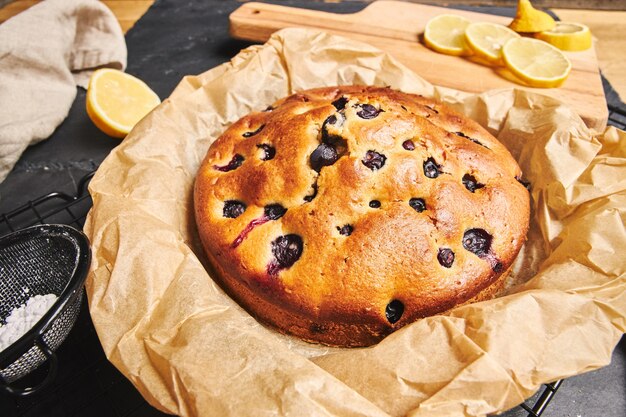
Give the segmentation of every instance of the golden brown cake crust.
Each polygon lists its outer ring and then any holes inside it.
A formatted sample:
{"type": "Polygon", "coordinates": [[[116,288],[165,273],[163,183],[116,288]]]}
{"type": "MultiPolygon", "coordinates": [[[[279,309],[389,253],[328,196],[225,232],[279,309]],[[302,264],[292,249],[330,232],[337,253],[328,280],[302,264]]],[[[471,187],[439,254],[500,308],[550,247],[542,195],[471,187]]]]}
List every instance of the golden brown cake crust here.
{"type": "Polygon", "coordinates": [[[262,112],[254,112],[237,121],[211,146],[197,176],[194,193],[196,222],[204,248],[222,286],[241,304],[262,321],[307,340],[341,346],[365,346],[375,343],[391,332],[419,318],[439,313],[470,300],[492,296],[525,240],[529,219],[529,193],[519,180],[522,171],[505,147],[475,122],[432,99],[383,88],[354,86],[307,90],[281,100],[262,112]]]}

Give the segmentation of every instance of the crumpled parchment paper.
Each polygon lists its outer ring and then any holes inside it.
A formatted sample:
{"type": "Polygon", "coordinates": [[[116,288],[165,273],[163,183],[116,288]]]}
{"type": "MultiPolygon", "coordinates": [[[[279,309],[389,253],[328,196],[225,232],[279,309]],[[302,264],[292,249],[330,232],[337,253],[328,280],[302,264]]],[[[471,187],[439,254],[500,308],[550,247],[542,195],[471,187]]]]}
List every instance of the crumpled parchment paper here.
{"type": "Polygon", "coordinates": [[[91,316],[107,356],[153,406],[169,413],[185,416],[291,415],[296,416],[481,416],[510,408],[528,398],[541,384],[601,367],[610,362],[611,354],[626,327],[626,235],[624,227],[626,200],[626,133],[612,128],[595,137],[569,107],[551,98],[515,90],[490,91],[476,96],[432,86],[390,57],[365,44],[311,30],[285,29],[275,34],[265,45],[250,47],[225,64],[197,76],[186,77],[168,100],[146,117],[102,164],[89,186],[94,203],[85,227],[92,244],[93,260],[87,286],[91,316]],[[344,84],[378,85],[440,98],[485,126],[509,148],[533,187],[530,237],[514,267],[507,294],[493,300],[459,307],[445,314],[416,321],[371,348],[334,349],[303,343],[260,325],[213,282],[195,230],[192,195],[194,176],[210,144],[232,123],[250,111],[260,109],[297,90],[344,84]]]}

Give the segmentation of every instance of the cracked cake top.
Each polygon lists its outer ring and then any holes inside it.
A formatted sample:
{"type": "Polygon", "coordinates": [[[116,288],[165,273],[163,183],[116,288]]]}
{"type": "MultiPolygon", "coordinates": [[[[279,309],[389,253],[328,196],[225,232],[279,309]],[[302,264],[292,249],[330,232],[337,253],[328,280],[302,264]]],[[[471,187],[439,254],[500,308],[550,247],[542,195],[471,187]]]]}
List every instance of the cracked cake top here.
{"type": "Polygon", "coordinates": [[[467,301],[491,296],[525,241],[529,218],[529,194],[521,180],[521,171],[507,149],[477,123],[434,100],[385,88],[352,86],[308,90],[286,97],[261,112],[252,112],[229,127],[210,147],[195,182],[195,212],[199,233],[216,278],[229,293],[260,320],[308,340],[343,346],[365,346],[376,342],[389,333],[418,318],[442,312],[467,301]]]}

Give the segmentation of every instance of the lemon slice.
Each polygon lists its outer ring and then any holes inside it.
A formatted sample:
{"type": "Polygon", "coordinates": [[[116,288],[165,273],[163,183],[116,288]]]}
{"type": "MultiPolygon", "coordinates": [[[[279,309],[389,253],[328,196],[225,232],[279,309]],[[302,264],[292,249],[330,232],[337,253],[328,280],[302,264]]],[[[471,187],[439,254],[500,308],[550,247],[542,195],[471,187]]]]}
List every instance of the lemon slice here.
{"type": "Polygon", "coordinates": [[[569,51],[580,51],[588,49],[592,46],[592,38],[591,33],[588,27],[582,24],[569,22],[557,22],[554,29],[536,34],[537,38],[545,41],[553,45],[562,50],[569,51]]]}
{"type": "Polygon", "coordinates": [[[540,32],[553,29],[556,25],[555,20],[548,14],[533,7],[529,0],[518,0],[516,16],[513,21],[509,24],[509,28],[517,32],[540,32]]]}
{"type": "Polygon", "coordinates": [[[502,64],[501,55],[501,49],[506,42],[511,39],[520,37],[520,35],[505,26],[497,24],[484,22],[479,22],[468,25],[465,32],[465,37],[468,44],[475,54],[492,64],[502,64]]]}
{"type": "Polygon", "coordinates": [[[424,36],[425,44],[430,48],[438,52],[445,54],[459,56],[471,55],[471,51],[467,46],[464,37],[465,28],[471,23],[468,19],[455,15],[441,14],[428,21],[425,27],[424,36]]]}
{"type": "Polygon", "coordinates": [[[502,49],[503,58],[507,68],[529,85],[533,87],[550,88],[560,86],[566,79],[571,69],[571,63],[561,51],[553,46],[541,40],[530,38],[520,37],[509,40],[502,49]]]}
{"type": "Polygon", "coordinates": [[[118,138],[124,138],[136,124],[140,120],[160,103],[160,99],[144,82],[133,76],[118,70],[105,68],[95,71],[91,76],[88,88],[86,102],[86,109],[89,117],[95,125],[107,135],[118,138]]]}

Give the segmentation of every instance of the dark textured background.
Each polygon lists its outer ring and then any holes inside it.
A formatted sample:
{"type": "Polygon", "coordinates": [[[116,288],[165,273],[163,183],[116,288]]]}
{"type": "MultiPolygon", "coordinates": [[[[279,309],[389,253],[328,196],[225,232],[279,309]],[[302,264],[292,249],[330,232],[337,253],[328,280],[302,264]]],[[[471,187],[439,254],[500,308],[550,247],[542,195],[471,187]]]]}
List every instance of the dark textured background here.
{"type": "MultiPolygon", "coordinates": [[[[155,90],[161,98],[166,98],[184,75],[201,73],[228,60],[250,43],[230,39],[228,35],[228,15],[241,3],[234,1],[158,0],[126,36],[128,51],[128,72],[142,79],[155,90]]],[[[114,416],[147,417],[164,415],[147,404],[133,387],[106,359],[99,343],[85,304],[76,326],[59,350],[59,372],[53,384],[43,391],[28,398],[17,399],[0,392],[0,417],[31,416],[114,416]]],[[[0,186],[0,213],[5,213],[52,190],[75,194],[79,179],[97,167],[119,141],[108,137],[94,127],[85,113],[85,91],[80,90],[68,117],[49,139],[28,149],[9,176],[0,186]]],[[[605,368],[566,380],[543,415],[549,417],[626,417],[626,338],[615,350],[612,364],[605,368]]],[[[299,0],[280,3],[343,13],[354,12],[364,7],[364,3],[324,3],[299,0]]],[[[514,8],[483,8],[478,11],[509,15],[514,15],[514,8]]],[[[26,384],[35,382],[47,370],[44,366],[22,382],[26,384]]],[[[527,415],[520,407],[503,414],[507,417],[519,417],[527,415]]],[[[616,97],[609,95],[615,106],[621,106],[616,97]]]]}

